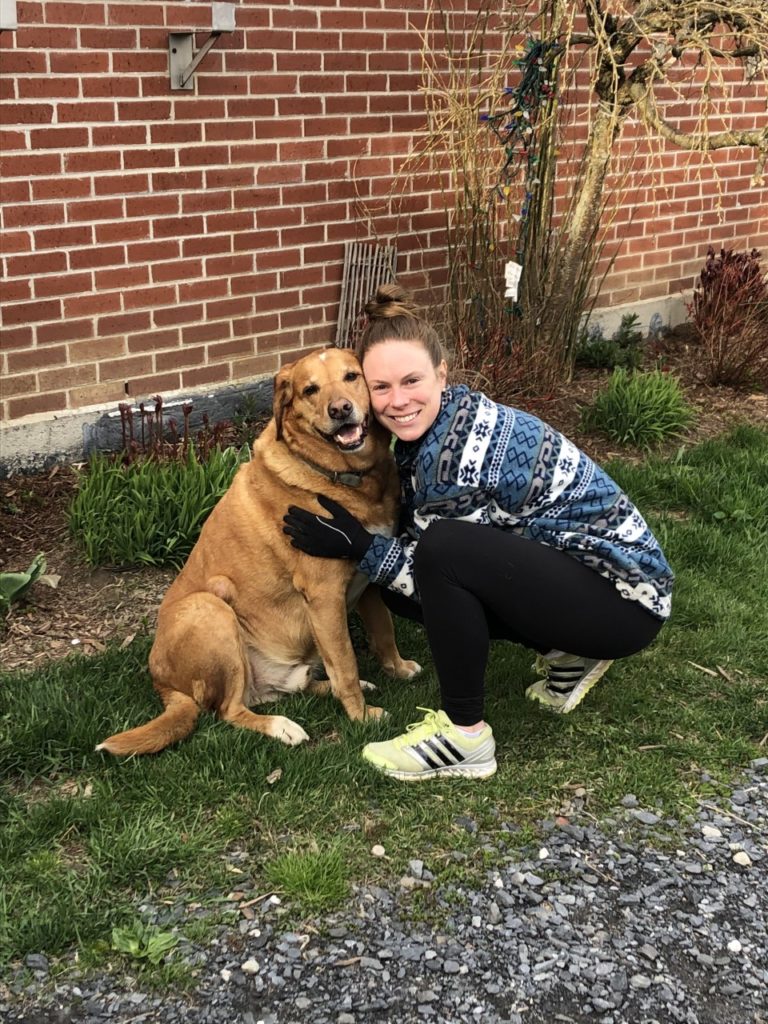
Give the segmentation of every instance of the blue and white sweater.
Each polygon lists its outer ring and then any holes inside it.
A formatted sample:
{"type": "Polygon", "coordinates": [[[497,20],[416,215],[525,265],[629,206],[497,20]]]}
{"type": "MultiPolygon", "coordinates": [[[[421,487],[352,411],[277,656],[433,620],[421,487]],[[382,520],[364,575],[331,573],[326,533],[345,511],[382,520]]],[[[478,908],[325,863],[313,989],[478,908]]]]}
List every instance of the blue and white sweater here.
{"type": "Polygon", "coordinates": [[[560,549],[611,580],[624,598],[635,601],[660,620],[669,617],[673,574],[656,540],[638,511],[618,486],[600,467],[555,429],[533,415],[494,402],[462,385],[445,390],[440,411],[427,433],[416,442],[396,442],[395,455],[400,470],[402,490],[401,527],[403,536],[392,538],[376,535],[359,568],[371,581],[419,600],[413,573],[413,555],[421,533],[436,519],[458,519],[508,530],[526,538],[560,549]]]}

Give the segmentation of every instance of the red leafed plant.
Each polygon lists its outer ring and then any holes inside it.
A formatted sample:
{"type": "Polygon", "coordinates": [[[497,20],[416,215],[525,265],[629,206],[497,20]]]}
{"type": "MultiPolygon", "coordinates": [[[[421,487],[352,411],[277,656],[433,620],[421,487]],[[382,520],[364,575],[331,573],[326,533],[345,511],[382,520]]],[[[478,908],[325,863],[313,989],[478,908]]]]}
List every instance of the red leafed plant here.
{"type": "Polygon", "coordinates": [[[704,267],[695,286],[692,303],[688,304],[688,314],[703,346],[706,381],[714,385],[726,384],[736,386],[768,384],[768,282],[760,263],[760,254],[756,249],[740,252],[722,247],[719,253],[709,246],[704,267]]]}

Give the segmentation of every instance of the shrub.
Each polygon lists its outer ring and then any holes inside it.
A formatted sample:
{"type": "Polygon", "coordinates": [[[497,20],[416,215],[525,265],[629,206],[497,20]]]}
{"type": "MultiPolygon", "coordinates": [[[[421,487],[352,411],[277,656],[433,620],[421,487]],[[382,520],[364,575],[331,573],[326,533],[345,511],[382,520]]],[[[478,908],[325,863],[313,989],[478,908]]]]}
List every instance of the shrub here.
{"type": "Polygon", "coordinates": [[[605,338],[601,325],[595,324],[590,328],[586,326],[581,333],[576,346],[575,359],[576,364],[587,367],[612,369],[616,367],[635,369],[641,365],[643,354],[642,348],[643,334],[638,328],[639,318],[636,314],[627,314],[622,317],[620,325],[610,338],[605,338]]]}
{"type": "Polygon", "coordinates": [[[148,564],[181,567],[195,543],[205,520],[230,484],[239,465],[248,458],[248,448],[213,448],[203,462],[190,444],[184,457],[165,461],[147,458],[124,464],[102,454],[93,457],[81,475],[77,493],[68,512],[69,529],[84,548],[88,562],[93,565],[127,567],[148,564]]]}
{"type": "Polygon", "coordinates": [[[592,404],[582,410],[582,424],[586,429],[597,431],[622,444],[633,444],[639,447],[648,448],[670,437],[680,436],[694,419],[694,412],[686,403],[678,382],[674,377],[659,370],[647,372],[629,372],[623,368],[616,368],[613,373],[606,388],[599,393],[592,404]]]}
{"type": "Polygon", "coordinates": [[[721,249],[718,255],[710,245],[705,263],[695,287],[692,302],[688,307],[689,316],[704,349],[704,364],[707,382],[714,385],[725,384],[740,386],[751,383],[768,383],[768,285],[760,264],[760,254],[755,248],[748,252],[721,249]]]}

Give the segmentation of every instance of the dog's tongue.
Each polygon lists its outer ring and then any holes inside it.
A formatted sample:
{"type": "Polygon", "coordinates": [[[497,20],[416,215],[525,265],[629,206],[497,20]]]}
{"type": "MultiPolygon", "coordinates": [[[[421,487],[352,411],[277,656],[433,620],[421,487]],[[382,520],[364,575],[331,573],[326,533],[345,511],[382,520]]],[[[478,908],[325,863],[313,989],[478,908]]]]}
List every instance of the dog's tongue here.
{"type": "Polygon", "coordinates": [[[336,438],[344,444],[348,445],[360,440],[362,438],[363,430],[361,424],[349,424],[340,428],[336,434],[336,438]]]}

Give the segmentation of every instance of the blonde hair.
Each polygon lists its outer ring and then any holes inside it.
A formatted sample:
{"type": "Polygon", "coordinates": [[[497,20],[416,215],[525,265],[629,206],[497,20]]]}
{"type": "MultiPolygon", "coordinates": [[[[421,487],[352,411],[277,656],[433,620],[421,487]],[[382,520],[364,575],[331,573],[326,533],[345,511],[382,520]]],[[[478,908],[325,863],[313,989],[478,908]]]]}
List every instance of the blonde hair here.
{"type": "Polygon", "coordinates": [[[369,350],[378,344],[393,340],[417,341],[422,344],[429,356],[433,366],[437,369],[446,357],[446,351],[435,329],[419,315],[409,293],[395,282],[379,286],[374,298],[365,305],[368,322],[356,347],[356,354],[361,363],[369,350]]]}

